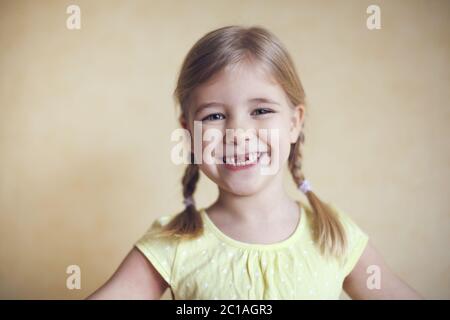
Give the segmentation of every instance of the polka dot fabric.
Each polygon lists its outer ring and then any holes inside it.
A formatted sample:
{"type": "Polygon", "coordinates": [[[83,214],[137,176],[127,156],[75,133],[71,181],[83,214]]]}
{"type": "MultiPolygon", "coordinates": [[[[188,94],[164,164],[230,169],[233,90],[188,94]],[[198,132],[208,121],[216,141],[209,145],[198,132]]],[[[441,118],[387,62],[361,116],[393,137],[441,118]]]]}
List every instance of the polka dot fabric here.
{"type": "Polygon", "coordinates": [[[368,241],[368,236],[341,210],[332,205],[345,228],[349,244],[349,250],[347,256],[340,260],[323,258],[312,238],[312,209],[298,200],[300,212],[300,220],[294,232],[286,239],[280,242],[269,244],[252,244],[235,240],[223,233],[211,220],[204,209],[199,209],[205,227],[203,235],[196,239],[190,240],[175,238],[161,238],[155,236],[164,225],[169,222],[173,215],[166,215],[157,219],[135,245],[148,259],[170,286],[174,299],[255,299],[259,300],[276,299],[338,299],[342,290],[343,280],[351,271],[361,255],[368,241]]]}

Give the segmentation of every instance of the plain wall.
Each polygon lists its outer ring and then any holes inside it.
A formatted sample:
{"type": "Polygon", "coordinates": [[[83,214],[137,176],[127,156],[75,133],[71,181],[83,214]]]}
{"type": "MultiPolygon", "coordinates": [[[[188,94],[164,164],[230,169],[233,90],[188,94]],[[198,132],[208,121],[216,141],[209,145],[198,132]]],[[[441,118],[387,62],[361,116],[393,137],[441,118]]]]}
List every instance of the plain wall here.
{"type": "MultiPolygon", "coordinates": [[[[320,197],[341,207],[367,232],[390,266],[407,282],[427,298],[449,298],[450,154],[448,139],[450,135],[450,67],[450,1],[440,1],[130,1],[0,1],[0,298],[72,299],[85,297],[106,281],[136,241],[157,216],[182,210],[181,177],[184,168],[170,162],[171,132],[178,126],[172,93],[182,60],[192,45],[208,31],[230,24],[261,25],[275,33],[287,47],[294,60],[306,91],[308,106],[305,131],[304,173],[320,197]],[[81,267],[82,290],[68,290],[66,268],[73,263],[81,267]],[[75,3],[81,7],[81,30],[68,30],[66,7],[75,3]],[[381,30],[368,30],[366,8],[372,4],[381,6],[381,30]]],[[[215,186],[203,175],[195,196],[199,206],[207,206],[218,195],[215,186]]],[[[292,196],[306,201],[287,175],[286,186],[292,196]]]]}

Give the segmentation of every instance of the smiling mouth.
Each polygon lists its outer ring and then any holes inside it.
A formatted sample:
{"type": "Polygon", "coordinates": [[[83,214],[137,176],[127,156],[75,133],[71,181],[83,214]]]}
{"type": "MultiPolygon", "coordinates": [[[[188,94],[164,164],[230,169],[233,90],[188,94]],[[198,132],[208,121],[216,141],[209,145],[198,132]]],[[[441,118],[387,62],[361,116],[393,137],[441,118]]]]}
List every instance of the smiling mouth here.
{"type": "Polygon", "coordinates": [[[223,164],[234,167],[241,167],[248,166],[254,164],[256,164],[259,160],[264,154],[267,154],[267,152],[254,152],[243,155],[237,155],[233,157],[226,157],[224,156],[222,160],[223,164]]]}

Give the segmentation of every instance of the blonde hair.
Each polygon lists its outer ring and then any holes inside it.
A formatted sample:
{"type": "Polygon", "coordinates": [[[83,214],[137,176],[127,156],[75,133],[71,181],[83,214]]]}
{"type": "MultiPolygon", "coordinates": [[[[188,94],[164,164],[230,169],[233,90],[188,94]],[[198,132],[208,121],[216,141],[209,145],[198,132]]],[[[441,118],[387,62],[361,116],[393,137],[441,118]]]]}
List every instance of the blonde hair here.
{"type": "MultiPolygon", "coordinates": [[[[195,88],[209,80],[225,67],[246,60],[255,60],[263,63],[269,70],[284,90],[292,105],[296,106],[301,104],[305,105],[305,93],[290,56],[280,41],[274,35],[264,28],[256,26],[251,27],[233,26],[228,26],[211,31],[198,40],[190,50],[184,60],[180,71],[174,96],[181,109],[180,119],[188,120],[188,111],[191,104],[191,98],[195,88]]],[[[347,245],[346,236],[342,225],[330,206],[320,200],[313,191],[307,191],[306,195],[313,212],[313,230],[315,243],[319,246],[321,253],[327,256],[342,257],[345,253],[347,245]]],[[[183,211],[175,216],[163,229],[161,235],[172,235],[185,238],[194,238],[202,234],[203,226],[200,213],[196,208],[194,203],[188,203],[183,211]]],[[[302,153],[300,147],[304,142],[304,135],[302,131],[296,143],[292,144],[288,161],[288,166],[295,183],[298,187],[305,179],[302,170],[302,153]]],[[[184,198],[192,198],[199,178],[199,167],[192,160],[185,171],[182,181],[184,198]]]]}

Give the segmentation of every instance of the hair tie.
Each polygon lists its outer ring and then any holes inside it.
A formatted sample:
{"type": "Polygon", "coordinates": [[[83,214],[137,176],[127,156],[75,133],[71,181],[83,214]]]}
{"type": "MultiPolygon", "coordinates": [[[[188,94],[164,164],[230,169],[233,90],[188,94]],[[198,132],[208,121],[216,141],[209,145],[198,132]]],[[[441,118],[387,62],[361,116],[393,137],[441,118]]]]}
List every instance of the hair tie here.
{"type": "Polygon", "coordinates": [[[185,198],[184,197],[183,204],[187,207],[193,205],[191,206],[195,206],[195,202],[193,198],[191,197],[193,196],[189,196],[185,198]]]}
{"type": "Polygon", "coordinates": [[[305,194],[309,191],[311,191],[311,185],[310,185],[308,180],[304,179],[300,185],[299,184],[299,189],[305,194]]]}

